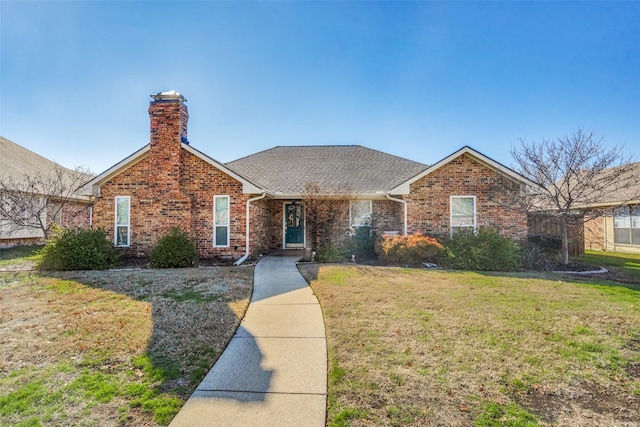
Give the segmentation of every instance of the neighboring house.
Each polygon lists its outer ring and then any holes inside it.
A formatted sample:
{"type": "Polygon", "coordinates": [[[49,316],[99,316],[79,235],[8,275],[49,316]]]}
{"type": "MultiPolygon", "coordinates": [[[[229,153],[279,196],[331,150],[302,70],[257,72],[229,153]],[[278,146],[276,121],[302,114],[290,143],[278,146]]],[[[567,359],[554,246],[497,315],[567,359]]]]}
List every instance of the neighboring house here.
{"type": "Polygon", "coordinates": [[[74,226],[90,228],[91,214],[91,201],[89,197],[76,194],[70,186],[75,182],[88,181],[92,176],[88,175],[78,176],[77,172],[63,167],[5,138],[0,137],[0,202],[8,209],[20,205],[12,203],[14,191],[9,195],[7,189],[21,189],[19,196],[21,203],[31,203],[36,208],[28,210],[18,206],[18,215],[24,215],[22,224],[18,224],[3,215],[0,209],[0,247],[18,244],[41,243],[45,236],[39,224],[40,220],[48,227],[52,222],[64,227],[74,226]],[[39,211],[39,218],[29,217],[30,212],[39,211]]]}
{"type": "Polygon", "coordinates": [[[519,239],[527,236],[527,214],[515,208],[511,195],[528,184],[524,178],[508,168],[468,147],[464,147],[434,165],[430,166],[360,146],[302,146],[276,147],[224,164],[195,149],[187,139],[188,113],[184,97],[175,91],[153,94],[149,109],[151,128],[150,143],[90,181],[95,199],[93,211],[93,225],[106,229],[116,245],[123,247],[133,256],[147,256],[159,238],[176,226],[188,231],[195,241],[199,255],[204,258],[217,256],[243,259],[276,248],[299,248],[308,246],[308,231],[305,225],[305,199],[308,195],[307,184],[315,184],[325,197],[335,196],[337,202],[349,195],[350,219],[345,229],[371,224],[380,232],[445,234],[458,227],[494,226],[508,237],[519,239]]]}
{"type": "MultiPolygon", "coordinates": [[[[590,206],[599,211],[598,215],[584,223],[584,240],[586,249],[595,250],[603,250],[617,252],[640,253],[640,182],[634,182],[622,190],[609,192],[597,203],[590,206]]],[[[630,164],[635,170],[635,177],[640,177],[640,163],[630,164]]]]}

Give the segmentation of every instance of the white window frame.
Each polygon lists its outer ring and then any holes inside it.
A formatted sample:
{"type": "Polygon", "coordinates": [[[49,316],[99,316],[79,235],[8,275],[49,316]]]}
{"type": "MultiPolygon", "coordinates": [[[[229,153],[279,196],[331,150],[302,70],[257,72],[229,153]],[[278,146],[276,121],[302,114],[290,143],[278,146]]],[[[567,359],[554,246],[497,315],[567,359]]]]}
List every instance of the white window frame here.
{"type": "Polygon", "coordinates": [[[619,245],[636,246],[640,246],[640,240],[636,241],[634,238],[634,230],[640,229],[640,206],[637,205],[633,206],[625,206],[617,211],[613,217],[614,237],[613,235],[614,244],[619,245]],[[626,230],[629,238],[629,243],[622,243],[617,238],[619,230],[626,230]]]}
{"type": "Polygon", "coordinates": [[[477,228],[477,201],[476,196],[470,195],[459,195],[457,196],[450,196],[450,228],[451,232],[457,229],[471,228],[475,231],[477,228]],[[473,224],[454,225],[454,220],[453,203],[454,199],[473,199],[473,224]]]}
{"type": "Polygon", "coordinates": [[[115,196],[114,203],[114,245],[118,247],[129,247],[131,243],[130,230],[131,211],[131,207],[130,196],[115,196]],[[118,201],[121,199],[127,200],[127,220],[126,224],[118,224],[118,201]],[[126,227],[127,231],[127,239],[126,244],[118,244],[118,227],[126,227]]]}
{"type": "Polygon", "coordinates": [[[213,247],[230,247],[230,195],[214,195],[213,200],[213,234],[212,239],[213,247]],[[217,200],[227,199],[227,224],[216,224],[216,206],[217,200]],[[221,227],[225,227],[227,231],[226,234],[227,239],[224,245],[216,244],[218,243],[216,238],[217,234],[216,232],[218,228],[223,228],[221,227]]]}
{"type": "MultiPolygon", "coordinates": [[[[351,227],[355,228],[360,227],[367,226],[371,226],[372,208],[372,200],[352,200],[350,203],[350,221],[351,227]],[[368,219],[364,221],[360,224],[355,224],[353,215],[354,211],[353,207],[354,203],[361,203],[363,202],[367,202],[369,206],[368,219]]],[[[359,217],[361,219],[365,216],[363,215],[359,217]]]]}

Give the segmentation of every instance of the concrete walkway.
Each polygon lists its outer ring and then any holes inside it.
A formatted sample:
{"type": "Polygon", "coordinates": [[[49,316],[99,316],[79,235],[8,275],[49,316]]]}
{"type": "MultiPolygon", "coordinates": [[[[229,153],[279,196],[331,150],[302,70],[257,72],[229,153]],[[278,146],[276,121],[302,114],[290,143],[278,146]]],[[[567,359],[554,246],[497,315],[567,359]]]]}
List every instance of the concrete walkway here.
{"type": "Polygon", "coordinates": [[[254,289],[250,305],[240,326],[227,347],[214,366],[171,423],[169,427],[226,426],[299,426],[320,427],[325,426],[326,411],[327,369],[326,338],[323,318],[318,301],[296,267],[297,256],[287,256],[286,252],[281,256],[267,256],[256,265],[254,273],[254,289]]]}

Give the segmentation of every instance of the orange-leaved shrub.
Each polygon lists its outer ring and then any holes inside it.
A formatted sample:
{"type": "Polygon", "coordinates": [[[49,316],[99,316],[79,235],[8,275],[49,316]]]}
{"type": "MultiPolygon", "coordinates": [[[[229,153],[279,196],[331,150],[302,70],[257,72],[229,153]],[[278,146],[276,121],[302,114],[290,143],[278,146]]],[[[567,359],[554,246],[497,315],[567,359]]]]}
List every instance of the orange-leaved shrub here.
{"type": "Polygon", "coordinates": [[[433,262],[439,253],[443,250],[443,246],[437,239],[417,233],[411,235],[403,236],[399,235],[393,236],[389,236],[383,235],[377,247],[377,251],[381,261],[388,264],[416,266],[420,266],[425,262],[433,262]]]}

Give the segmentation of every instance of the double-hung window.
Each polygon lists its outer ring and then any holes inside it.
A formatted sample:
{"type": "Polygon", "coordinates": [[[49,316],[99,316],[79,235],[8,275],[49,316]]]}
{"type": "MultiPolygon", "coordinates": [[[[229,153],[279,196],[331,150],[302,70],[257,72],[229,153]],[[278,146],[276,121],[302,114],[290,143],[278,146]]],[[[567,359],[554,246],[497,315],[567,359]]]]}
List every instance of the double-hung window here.
{"type": "Polygon", "coordinates": [[[215,247],[229,247],[229,219],[230,197],[227,195],[216,195],[214,198],[214,221],[213,242],[215,247]]]}
{"type": "Polygon", "coordinates": [[[476,196],[450,196],[450,222],[452,231],[464,228],[469,228],[476,229],[476,196]]]}
{"type": "Polygon", "coordinates": [[[640,207],[636,206],[634,207],[625,207],[616,213],[614,220],[614,242],[617,244],[636,245],[640,245],[640,207]]]}
{"type": "Polygon", "coordinates": [[[116,196],[115,201],[115,215],[114,238],[115,246],[119,246],[126,247],[130,245],[130,196],[116,196]]]}
{"type": "Polygon", "coordinates": [[[372,202],[369,200],[356,200],[351,202],[350,209],[350,216],[351,226],[354,227],[371,226],[372,208],[372,202]]]}

